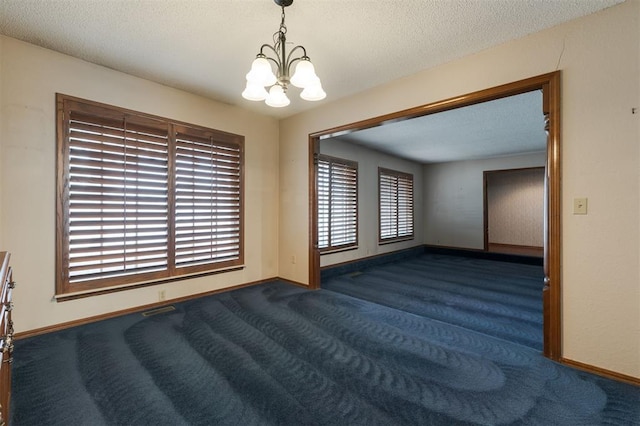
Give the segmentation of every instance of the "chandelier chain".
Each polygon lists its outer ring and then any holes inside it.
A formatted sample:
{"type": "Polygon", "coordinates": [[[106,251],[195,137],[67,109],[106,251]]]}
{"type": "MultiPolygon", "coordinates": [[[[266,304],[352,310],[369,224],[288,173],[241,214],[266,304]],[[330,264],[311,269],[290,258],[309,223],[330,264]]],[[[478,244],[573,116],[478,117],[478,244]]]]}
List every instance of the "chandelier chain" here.
{"type": "Polygon", "coordinates": [[[286,33],[285,16],[285,9],[283,5],[282,8],[280,30],[284,29],[285,34],[286,33]]]}

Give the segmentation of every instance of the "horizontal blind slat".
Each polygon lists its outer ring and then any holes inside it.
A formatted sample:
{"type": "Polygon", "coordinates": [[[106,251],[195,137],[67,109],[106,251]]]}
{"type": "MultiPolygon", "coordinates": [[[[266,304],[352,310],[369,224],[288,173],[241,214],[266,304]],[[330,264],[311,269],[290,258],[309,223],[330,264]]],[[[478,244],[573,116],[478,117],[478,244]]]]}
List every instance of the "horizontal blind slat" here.
{"type": "Polygon", "coordinates": [[[84,273],[80,276],[70,276],[70,281],[73,283],[79,283],[96,280],[102,280],[115,277],[127,277],[135,275],[140,277],[140,279],[144,279],[144,274],[154,272],[165,271],[167,268],[166,260],[164,263],[160,262],[157,262],[150,265],[146,264],[134,268],[122,269],[112,265],[111,269],[105,269],[92,273],[84,273]]]}
{"type": "Polygon", "coordinates": [[[407,173],[399,172],[383,169],[379,169],[379,224],[380,240],[401,238],[413,236],[413,176],[407,173]]]}
{"type": "Polygon", "coordinates": [[[237,148],[218,143],[212,138],[205,138],[193,135],[178,134],[176,141],[176,184],[175,242],[176,266],[181,267],[211,262],[219,262],[237,259],[240,252],[241,173],[240,166],[240,152],[237,148]]]}
{"type": "Polygon", "coordinates": [[[168,135],[167,128],[144,126],[128,122],[124,115],[120,120],[81,114],[71,114],[69,125],[69,175],[68,196],[69,282],[106,278],[116,274],[126,275],[154,268],[166,268],[166,261],[168,230],[168,215],[158,205],[166,205],[168,198],[168,135]]]}
{"type": "MultiPolygon", "coordinates": [[[[99,235],[101,236],[78,236],[78,238],[71,239],[70,243],[70,247],[82,248],[82,250],[77,250],[77,253],[71,253],[74,254],[85,252],[92,249],[103,247],[107,250],[113,245],[125,245],[128,243],[119,236],[99,235]]],[[[166,236],[150,235],[139,235],[135,238],[135,242],[139,244],[139,243],[147,241],[159,241],[163,244],[167,244],[167,240],[166,236]]]]}
{"type": "Polygon", "coordinates": [[[79,149],[84,149],[93,151],[122,152],[125,148],[124,140],[126,139],[126,150],[136,153],[153,155],[158,152],[167,152],[166,136],[155,136],[137,135],[122,131],[115,134],[95,133],[82,132],[75,128],[71,128],[69,135],[69,146],[79,149]]]}
{"type": "Polygon", "coordinates": [[[137,164],[133,169],[131,164],[127,164],[120,162],[105,162],[96,159],[82,158],[74,158],[70,163],[70,167],[83,167],[89,169],[100,170],[104,170],[112,172],[117,172],[123,175],[127,172],[131,174],[132,180],[136,176],[146,175],[150,178],[161,178],[166,179],[167,171],[167,165],[157,166],[151,166],[144,164],[137,164]]]}
{"type": "Polygon", "coordinates": [[[320,249],[328,250],[347,245],[355,245],[357,241],[357,163],[328,156],[320,155],[318,160],[317,183],[318,217],[318,245],[320,249]]]}

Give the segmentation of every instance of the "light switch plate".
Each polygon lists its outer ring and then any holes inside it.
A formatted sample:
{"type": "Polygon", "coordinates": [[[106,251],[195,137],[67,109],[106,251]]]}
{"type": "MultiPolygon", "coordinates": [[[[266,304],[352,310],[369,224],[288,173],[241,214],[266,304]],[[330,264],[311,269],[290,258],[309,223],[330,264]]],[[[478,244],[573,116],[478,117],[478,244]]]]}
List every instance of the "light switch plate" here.
{"type": "Polygon", "coordinates": [[[573,214],[576,215],[586,215],[587,213],[587,198],[574,198],[574,203],[573,214]]]}

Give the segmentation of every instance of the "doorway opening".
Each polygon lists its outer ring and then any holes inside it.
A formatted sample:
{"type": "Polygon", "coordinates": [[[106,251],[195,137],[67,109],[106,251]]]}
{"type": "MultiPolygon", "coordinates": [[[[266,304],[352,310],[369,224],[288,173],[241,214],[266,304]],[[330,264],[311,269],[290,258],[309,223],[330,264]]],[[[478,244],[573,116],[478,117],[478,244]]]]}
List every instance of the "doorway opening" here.
{"type": "Polygon", "coordinates": [[[506,170],[491,170],[483,172],[483,189],[484,249],[489,252],[518,255],[542,258],[544,254],[544,167],[532,167],[506,170]]]}
{"type": "Polygon", "coordinates": [[[561,357],[561,214],[560,104],[560,71],[546,74],[444,100],[314,133],[309,135],[309,190],[310,198],[309,221],[310,236],[309,241],[309,288],[320,288],[320,252],[318,248],[318,200],[316,184],[316,160],[320,151],[320,141],[329,138],[391,123],[443,112],[537,90],[542,91],[542,110],[546,135],[546,162],[544,170],[544,186],[543,251],[544,279],[542,289],[543,317],[543,352],[546,357],[558,361],[561,357]]]}

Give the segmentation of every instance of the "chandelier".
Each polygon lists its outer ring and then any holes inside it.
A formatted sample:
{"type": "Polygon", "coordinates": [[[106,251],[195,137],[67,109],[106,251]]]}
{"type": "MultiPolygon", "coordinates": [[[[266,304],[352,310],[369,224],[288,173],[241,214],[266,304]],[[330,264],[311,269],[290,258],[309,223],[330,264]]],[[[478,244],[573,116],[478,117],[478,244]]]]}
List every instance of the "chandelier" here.
{"type": "Polygon", "coordinates": [[[287,91],[289,84],[303,89],[299,96],[303,99],[309,101],[316,101],[324,99],[326,95],[322,87],[320,80],[316,75],[314,67],[306,53],[306,49],[302,45],[294,46],[287,55],[286,43],[285,7],[290,6],[294,0],[274,0],[276,4],[282,8],[281,21],[279,29],[273,36],[274,45],[263,44],[246,77],[247,82],[246,87],[242,94],[243,98],[253,101],[265,101],[270,107],[285,107],[291,103],[287,95],[287,91]],[[295,72],[291,77],[291,69],[295,64],[295,72]],[[275,65],[276,73],[274,74],[271,64],[275,65]]]}

